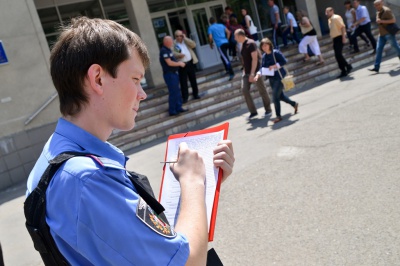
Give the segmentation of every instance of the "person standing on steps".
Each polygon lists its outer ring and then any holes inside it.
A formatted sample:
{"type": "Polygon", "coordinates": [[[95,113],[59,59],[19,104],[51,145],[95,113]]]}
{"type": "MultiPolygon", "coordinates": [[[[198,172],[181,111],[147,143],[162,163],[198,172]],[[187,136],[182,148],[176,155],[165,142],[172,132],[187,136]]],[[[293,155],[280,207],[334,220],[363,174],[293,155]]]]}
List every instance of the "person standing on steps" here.
{"type": "Polygon", "coordinates": [[[273,50],[274,47],[272,43],[268,38],[263,38],[260,44],[260,49],[265,53],[262,57],[262,61],[261,68],[257,73],[255,77],[255,81],[261,78],[261,76],[263,73],[263,68],[267,69],[268,71],[267,75],[273,92],[273,100],[275,109],[276,117],[272,122],[277,123],[282,120],[281,111],[280,101],[283,101],[291,105],[294,109],[294,114],[297,114],[299,104],[293,101],[283,93],[283,85],[281,81],[287,74],[285,70],[282,66],[286,64],[287,61],[283,54],[278,50],[273,50]]]}
{"type": "Polygon", "coordinates": [[[176,61],[178,60],[173,56],[173,48],[174,44],[171,36],[165,36],[163,39],[163,45],[160,50],[159,60],[163,70],[163,77],[168,88],[169,94],[169,115],[172,116],[178,115],[179,113],[189,111],[182,108],[182,99],[181,92],[179,86],[179,78],[178,69],[179,67],[184,68],[186,63],[176,61]]]}
{"type": "Polygon", "coordinates": [[[238,22],[236,17],[231,17],[230,20],[230,24],[229,29],[231,33],[231,41],[235,43],[236,55],[237,55],[235,59],[231,60],[234,61],[239,61],[241,48],[241,44],[236,41],[234,36],[234,32],[238,29],[242,29],[245,31],[244,27],[240,24],[238,22]]]}
{"type": "Polygon", "coordinates": [[[368,70],[378,73],[379,71],[384,47],[387,41],[389,41],[390,45],[395,49],[400,60],[400,47],[396,39],[396,36],[389,33],[386,28],[388,24],[392,24],[396,22],[396,19],[389,7],[384,6],[382,0],[374,0],[374,6],[377,11],[376,19],[376,23],[378,24],[379,31],[379,35],[378,39],[376,56],[374,66],[373,68],[368,70]]]}
{"type": "MultiPolygon", "coordinates": [[[[355,29],[353,26],[354,21],[356,21],[356,14],[355,10],[352,6],[351,4],[351,0],[347,0],[344,2],[345,10],[346,8],[345,16],[346,20],[347,36],[349,39],[350,48],[352,49],[353,47],[352,38],[351,38],[354,33],[355,33],[355,29]]],[[[370,46],[369,40],[367,38],[364,33],[362,33],[358,36],[368,45],[366,46],[370,46]]]]}
{"type": "Polygon", "coordinates": [[[280,18],[279,7],[275,4],[274,0],[268,0],[268,4],[270,7],[270,18],[272,29],[273,29],[272,38],[274,46],[277,49],[279,49],[277,38],[279,35],[282,39],[281,27],[282,23],[280,18]]]}
{"type": "Polygon", "coordinates": [[[229,46],[230,31],[223,25],[216,22],[215,18],[211,17],[210,17],[209,21],[211,25],[209,26],[208,30],[209,44],[211,49],[213,49],[215,44],[220,54],[221,59],[223,63],[227,74],[229,74],[229,80],[232,80],[234,77],[234,71],[233,71],[231,63],[227,53],[229,46]]]}
{"type": "Polygon", "coordinates": [[[303,37],[299,45],[298,50],[299,48],[299,53],[304,54],[304,57],[303,62],[306,62],[310,60],[310,57],[308,53],[308,49],[307,47],[308,45],[313,54],[318,56],[319,60],[319,61],[315,64],[320,65],[324,64],[324,60],[321,53],[320,48],[317,37],[317,33],[311,23],[307,16],[301,11],[297,12],[299,19],[299,23],[303,37]]]}
{"type": "Polygon", "coordinates": [[[248,109],[250,113],[249,118],[250,119],[258,115],[257,110],[252,97],[250,93],[251,84],[254,82],[262,99],[265,111],[266,116],[271,114],[270,99],[264,82],[261,78],[255,81],[255,75],[256,71],[260,68],[260,53],[254,40],[248,39],[243,29],[237,29],[234,33],[234,37],[237,42],[242,44],[241,55],[242,63],[243,67],[242,80],[242,92],[244,96],[248,109]]]}
{"type": "Polygon", "coordinates": [[[233,14],[233,10],[230,6],[226,6],[224,10],[225,10],[225,14],[227,14],[229,19],[233,17],[237,18],[237,16],[234,12],[233,14]]]}
{"type": "Polygon", "coordinates": [[[327,7],[325,13],[328,18],[328,23],[330,31],[330,36],[333,41],[333,47],[335,55],[336,60],[341,71],[341,73],[338,77],[339,79],[348,75],[352,69],[352,65],[348,64],[342,53],[343,47],[346,42],[346,29],[345,25],[341,16],[334,13],[334,9],[331,7],[327,7]]]}
{"type": "MultiPolygon", "coordinates": [[[[233,34],[230,34],[230,38],[228,40],[229,45],[227,54],[230,56],[231,62],[236,61],[237,57],[235,46],[234,42],[233,44],[232,42],[233,34]]],[[[225,13],[224,12],[221,16],[220,21],[221,19],[221,24],[223,24],[229,31],[230,26],[230,22],[229,15],[225,13]]]]}
{"type": "Polygon", "coordinates": [[[175,58],[176,58],[180,61],[185,63],[185,66],[179,68],[179,78],[182,95],[183,104],[187,102],[189,97],[188,86],[187,80],[189,79],[192,88],[193,98],[196,99],[200,99],[197,82],[195,64],[199,63],[198,62],[198,58],[193,50],[196,46],[196,43],[192,40],[186,37],[186,36],[181,30],[175,31],[175,44],[173,52],[175,58]]]}
{"type": "Polygon", "coordinates": [[[352,39],[351,41],[353,45],[353,49],[352,53],[358,53],[359,49],[358,45],[357,38],[361,33],[365,33],[368,39],[369,39],[373,49],[372,55],[376,53],[376,41],[371,31],[371,21],[368,10],[367,10],[366,6],[361,5],[359,0],[353,0],[353,7],[355,8],[356,16],[356,20],[351,27],[356,28],[356,29],[353,35],[352,34],[352,39]]]}
{"type": "Polygon", "coordinates": [[[253,19],[251,17],[248,13],[248,10],[243,8],[242,10],[241,8],[241,13],[243,17],[242,23],[241,23],[245,29],[245,31],[248,31],[251,36],[252,39],[257,43],[258,43],[258,39],[257,28],[254,23],[253,19]]]}
{"type": "Polygon", "coordinates": [[[286,5],[283,9],[283,11],[286,16],[287,25],[285,29],[283,30],[282,37],[284,46],[282,47],[286,48],[288,43],[287,42],[287,36],[290,34],[293,40],[298,44],[300,43],[300,41],[298,37],[298,25],[296,19],[295,19],[293,14],[289,11],[289,7],[287,6],[286,5]]]}
{"type": "MultiPolygon", "coordinates": [[[[232,62],[234,61],[238,61],[237,51],[236,47],[236,43],[233,39],[233,34],[232,32],[229,41],[229,55],[232,56],[232,62]]],[[[224,25],[230,30],[231,22],[233,18],[236,19],[237,19],[237,17],[235,13],[233,13],[233,9],[229,6],[226,6],[224,10],[225,10],[225,13],[224,13],[227,17],[228,22],[224,25]]]]}

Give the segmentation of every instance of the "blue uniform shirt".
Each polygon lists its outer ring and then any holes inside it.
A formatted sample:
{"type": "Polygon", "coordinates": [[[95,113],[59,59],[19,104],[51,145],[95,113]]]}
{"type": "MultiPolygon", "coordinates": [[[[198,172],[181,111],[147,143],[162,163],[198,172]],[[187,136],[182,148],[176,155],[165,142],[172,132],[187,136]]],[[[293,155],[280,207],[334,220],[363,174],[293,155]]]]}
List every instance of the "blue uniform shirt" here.
{"type": "Polygon", "coordinates": [[[215,23],[208,27],[208,34],[212,34],[213,41],[214,41],[217,47],[220,47],[222,44],[227,43],[228,43],[228,39],[226,38],[225,27],[224,25],[217,23],[215,23]]]}
{"type": "Polygon", "coordinates": [[[160,50],[160,54],[159,58],[162,69],[164,74],[170,72],[177,72],[179,67],[174,67],[170,66],[166,63],[165,59],[169,58],[173,61],[177,62],[176,58],[173,56],[173,52],[168,48],[164,46],[162,46],[160,50]]]}
{"type": "Polygon", "coordinates": [[[47,190],[47,199],[46,220],[58,248],[71,265],[185,265],[189,254],[189,245],[185,236],[173,232],[168,236],[157,231],[137,216],[137,211],[143,204],[138,205],[140,198],[128,177],[124,168],[127,159],[120,150],[108,142],[104,142],[87,132],[60,117],[55,131],[46,144],[28,179],[27,186],[27,195],[35,188],[49,161],[62,152],[68,151],[87,152],[107,159],[100,163],[90,157],[76,157],[69,160],[61,167],[54,176],[47,190]]]}

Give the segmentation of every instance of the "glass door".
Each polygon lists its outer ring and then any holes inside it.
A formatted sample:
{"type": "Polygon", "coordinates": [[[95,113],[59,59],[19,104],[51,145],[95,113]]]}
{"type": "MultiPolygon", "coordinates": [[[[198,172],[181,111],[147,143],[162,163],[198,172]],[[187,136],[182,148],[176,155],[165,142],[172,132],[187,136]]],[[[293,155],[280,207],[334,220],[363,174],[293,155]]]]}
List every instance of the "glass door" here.
{"type": "Polygon", "coordinates": [[[188,37],[191,36],[191,28],[189,27],[188,20],[185,9],[180,9],[168,13],[162,12],[155,13],[152,17],[152,22],[153,26],[159,46],[160,47],[162,46],[163,38],[168,35],[174,38],[174,32],[178,29],[183,31],[188,37]]]}
{"type": "Polygon", "coordinates": [[[214,49],[211,49],[209,44],[208,37],[209,18],[214,17],[218,21],[223,12],[223,5],[221,4],[216,5],[214,4],[206,3],[206,6],[200,7],[189,7],[189,11],[192,15],[188,17],[193,19],[193,21],[189,21],[192,25],[192,33],[190,36],[190,38],[196,41],[197,45],[196,50],[199,60],[199,64],[201,69],[207,68],[215,65],[222,64],[218,50],[214,46],[214,49]]]}
{"type": "Polygon", "coordinates": [[[187,36],[196,42],[196,53],[199,59],[198,68],[202,69],[216,65],[222,64],[218,50],[214,46],[214,50],[209,47],[208,36],[209,18],[214,17],[218,21],[223,13],[225,1],[219,0],[220,1],[204,2],[200,1],[188,2],[189,5],[184,8],[178,7],[163,11],[155,12],[151,14],[152,22],[158,43],[161,47],[164,36],[169,35],[174,38],[174,34],[175,30],[179,29],[186,33],[187,36]]]}

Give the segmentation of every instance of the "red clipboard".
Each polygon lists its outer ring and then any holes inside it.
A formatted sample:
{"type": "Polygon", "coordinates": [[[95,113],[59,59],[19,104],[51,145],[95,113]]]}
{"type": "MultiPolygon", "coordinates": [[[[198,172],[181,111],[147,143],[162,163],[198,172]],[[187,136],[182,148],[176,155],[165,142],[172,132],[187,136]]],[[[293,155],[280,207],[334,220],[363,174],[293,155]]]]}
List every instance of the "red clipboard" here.
{"type": "MultiPolygon", "coordinates": [[[[226,140],[228,135],[229,124],[230,123],[226,122],[222,124],[214,127],[201,130],[188,132],[186,133],[175,134],[168,137],[166,150],[164,160],[167,161],[167,154],[169,142],[170,140],[205,134],[219,132],[223,131],[223,140],[226,140]]],[[[220,191],[221,182],[222,178],[222,169],[219,169],[218,174],[218,178],[216,186],[213,204],[211,214],[210,220],[208,240],[209,242],[213,241],[214,234],[216,221],[220,191]]],[[[164,183],[165,170],[165,166],[164,164],[160,189],[159,198],[159,202],[161,202],[162,192],[163,187],[164,183]]]]}

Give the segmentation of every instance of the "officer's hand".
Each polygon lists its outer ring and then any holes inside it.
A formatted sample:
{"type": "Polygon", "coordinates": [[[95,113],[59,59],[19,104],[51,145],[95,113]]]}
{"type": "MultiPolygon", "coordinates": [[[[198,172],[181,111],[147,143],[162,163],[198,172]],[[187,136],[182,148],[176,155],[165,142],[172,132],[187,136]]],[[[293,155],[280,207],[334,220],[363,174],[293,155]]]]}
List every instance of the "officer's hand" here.
{"type": "Polygon", "coordinates": [[[185,63],[183,62],[178,62],[181,64],[179,66],[183,68],[184,66],[185,68],[185,63]]]}
{"type": "Polygon", "coordinates": [[[187,184],[191,184],[195,183],[200,184],[204,184],[206,174],[205,167],[202,157],[198,153],[197,151],[191,150],[188,147],[187,143],[183,142],[179,146],[178,156],[177,163],[170,163],[170,168],[176,179],[180,182],[181,186],[187,184]]]}
{"type": "Polygon", "coordinates": [[[222,182],[226,180],[228,176],[232,173],[235,160],[233,149],[232,141],[230,140],[224,140],[220,142],[219,142],[217,146],[213,149],[214,155],[213,160],[214,164],[216,167],[220,167],[223,171],[223,173],[222,182]]]}

